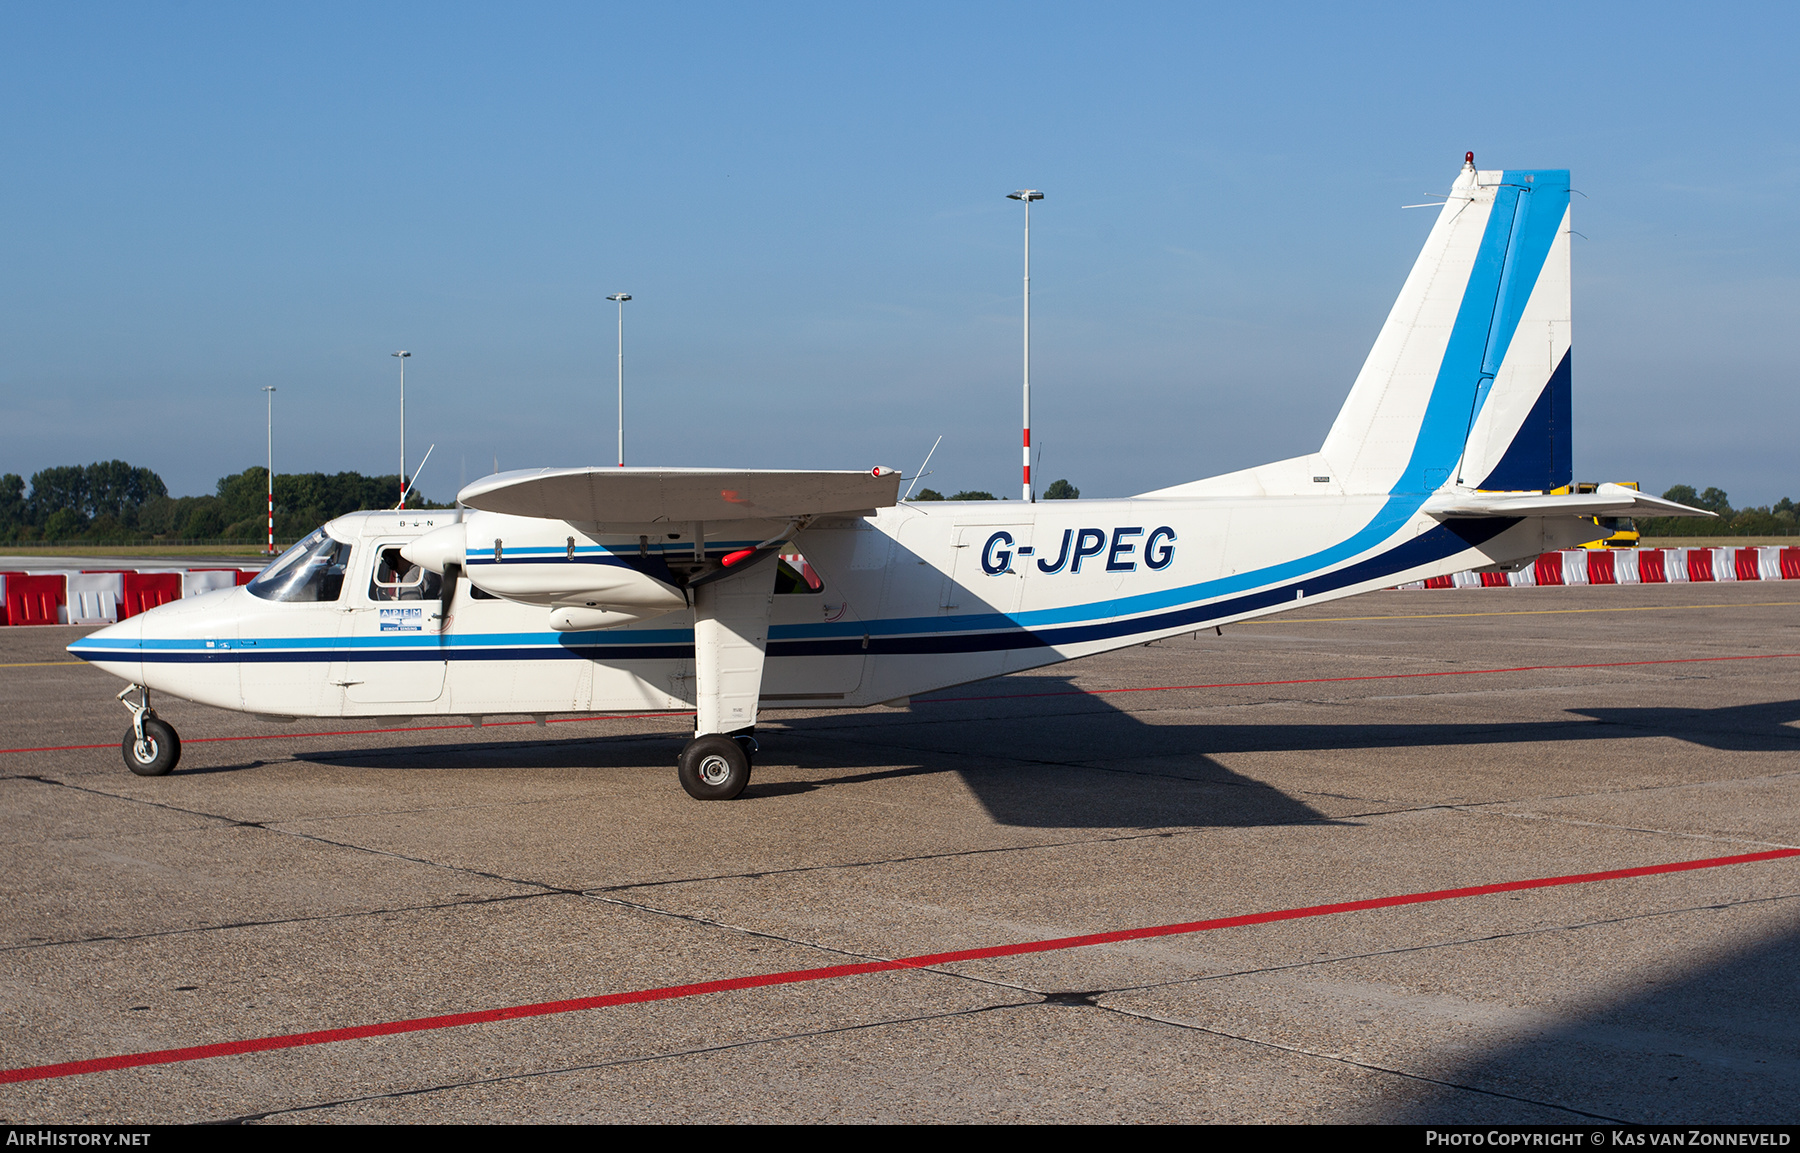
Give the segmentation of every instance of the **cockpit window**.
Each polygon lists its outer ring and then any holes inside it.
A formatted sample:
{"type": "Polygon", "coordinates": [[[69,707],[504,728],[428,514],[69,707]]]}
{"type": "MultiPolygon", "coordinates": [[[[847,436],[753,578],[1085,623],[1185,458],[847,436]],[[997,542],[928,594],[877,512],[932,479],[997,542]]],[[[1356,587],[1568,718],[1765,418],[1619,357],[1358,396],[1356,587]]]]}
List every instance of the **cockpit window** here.
{"type": "Polygon", "coordinates": [[[351,546],[332,537],[321,528],[282,554],[245,587],[250,593],[266,600],[281,602],[328,602],[338,600],[341,595],[345,571],[351,552],[351,546]]]}
{"type": "Polygon", "coordinates": [[[369,598],[374,601],[419,600],[434,600],[439,598],[442,577],[403,558],[400,545],[388,545],[379,550],[369,588],[369,598]]]}

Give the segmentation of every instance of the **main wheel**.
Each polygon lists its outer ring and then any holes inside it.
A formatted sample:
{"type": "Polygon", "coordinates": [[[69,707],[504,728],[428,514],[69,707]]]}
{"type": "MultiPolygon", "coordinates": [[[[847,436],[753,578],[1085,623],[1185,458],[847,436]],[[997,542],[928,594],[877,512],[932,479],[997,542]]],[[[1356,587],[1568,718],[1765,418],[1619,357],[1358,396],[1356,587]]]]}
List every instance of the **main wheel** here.
{"type": "Polygon", "coordinates": [[[749,758],[742,746],[730,736],[709,735],[693,739],[683,750],[678,759],[678,773],[681,784],[690,796],[702,800],[730,800],[740,795],[748,783],[751,767],[749,758]]]}
{"type": "Polygon", "coordinates": [[[143,723],[144,740],[138,741],[134,730],[127,730],[122,743],[122,753],[126,764],[134,774],[145,776],[157,776],[171,773],[180,759],[180,742],[176,731],[164,721],[148,716],[143,723]]]}

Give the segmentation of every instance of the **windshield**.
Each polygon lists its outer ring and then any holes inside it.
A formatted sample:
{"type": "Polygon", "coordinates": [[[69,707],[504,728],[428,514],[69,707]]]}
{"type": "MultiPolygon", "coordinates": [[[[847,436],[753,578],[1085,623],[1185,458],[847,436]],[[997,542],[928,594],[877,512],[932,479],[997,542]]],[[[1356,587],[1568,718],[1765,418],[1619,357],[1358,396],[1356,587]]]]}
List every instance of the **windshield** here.
{"type": "Polygon", "coordinates": [[[313,602],[336,601],[340,595],[351,546],[332,537],[321,528],[286,551],[246,586],[250,593],[266,600],[282,602],[313,602]]]}

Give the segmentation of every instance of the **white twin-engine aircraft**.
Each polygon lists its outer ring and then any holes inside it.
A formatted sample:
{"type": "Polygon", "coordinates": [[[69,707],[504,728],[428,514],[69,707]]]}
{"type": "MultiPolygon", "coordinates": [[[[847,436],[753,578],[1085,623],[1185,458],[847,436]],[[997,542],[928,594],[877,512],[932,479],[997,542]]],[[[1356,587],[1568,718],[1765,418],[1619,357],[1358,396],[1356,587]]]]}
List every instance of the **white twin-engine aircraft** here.
{"type": "Polygon", "coordinates": [[[897,503],[898,473],[582,468],[500,473],[463,488],[456,511],[358,513],[336,519],[287,551],[248,585],[162,606],[76,641],[69,651],[131,682],[120,695],[134,715],[122,752],[134,773],[167,774],[180,756],[178,735],[149,708],[151,691],[269,717],[543,714],[697,709],[695,735],[678,756],[680,783],[698,799],[735,798],[750,776],[760,709],[862,707],[1467,568],[1518,567],[1540,553],[1594,538],[1593,515],[1710,515],[1611,484],[1584,496],[1548,493],[1571,480],[1569,184],[1567,171],[1477,171],[1470,154],[1344,406],[1317,453],[1118,500],[897,503]]]}

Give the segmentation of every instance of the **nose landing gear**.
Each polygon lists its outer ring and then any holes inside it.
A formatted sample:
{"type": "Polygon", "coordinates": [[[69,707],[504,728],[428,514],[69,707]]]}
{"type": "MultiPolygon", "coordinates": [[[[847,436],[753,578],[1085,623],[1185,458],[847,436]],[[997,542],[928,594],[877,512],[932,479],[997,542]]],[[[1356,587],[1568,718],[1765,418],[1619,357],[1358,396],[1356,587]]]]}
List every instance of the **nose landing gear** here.
{"type": "Polygon", "coordinates": [[[157,717],[150,706],[147,687],[133,684],[126,687],[117,697],[132,712],[132,726],[123,739],[121,749],[127,767],[135,774],[142,776],[159,776],[171,773],[180,759],[180,740],[174,728],[157,717]],[[134,690],[140,695],[137,702],[127,699],[134,690]]]}

